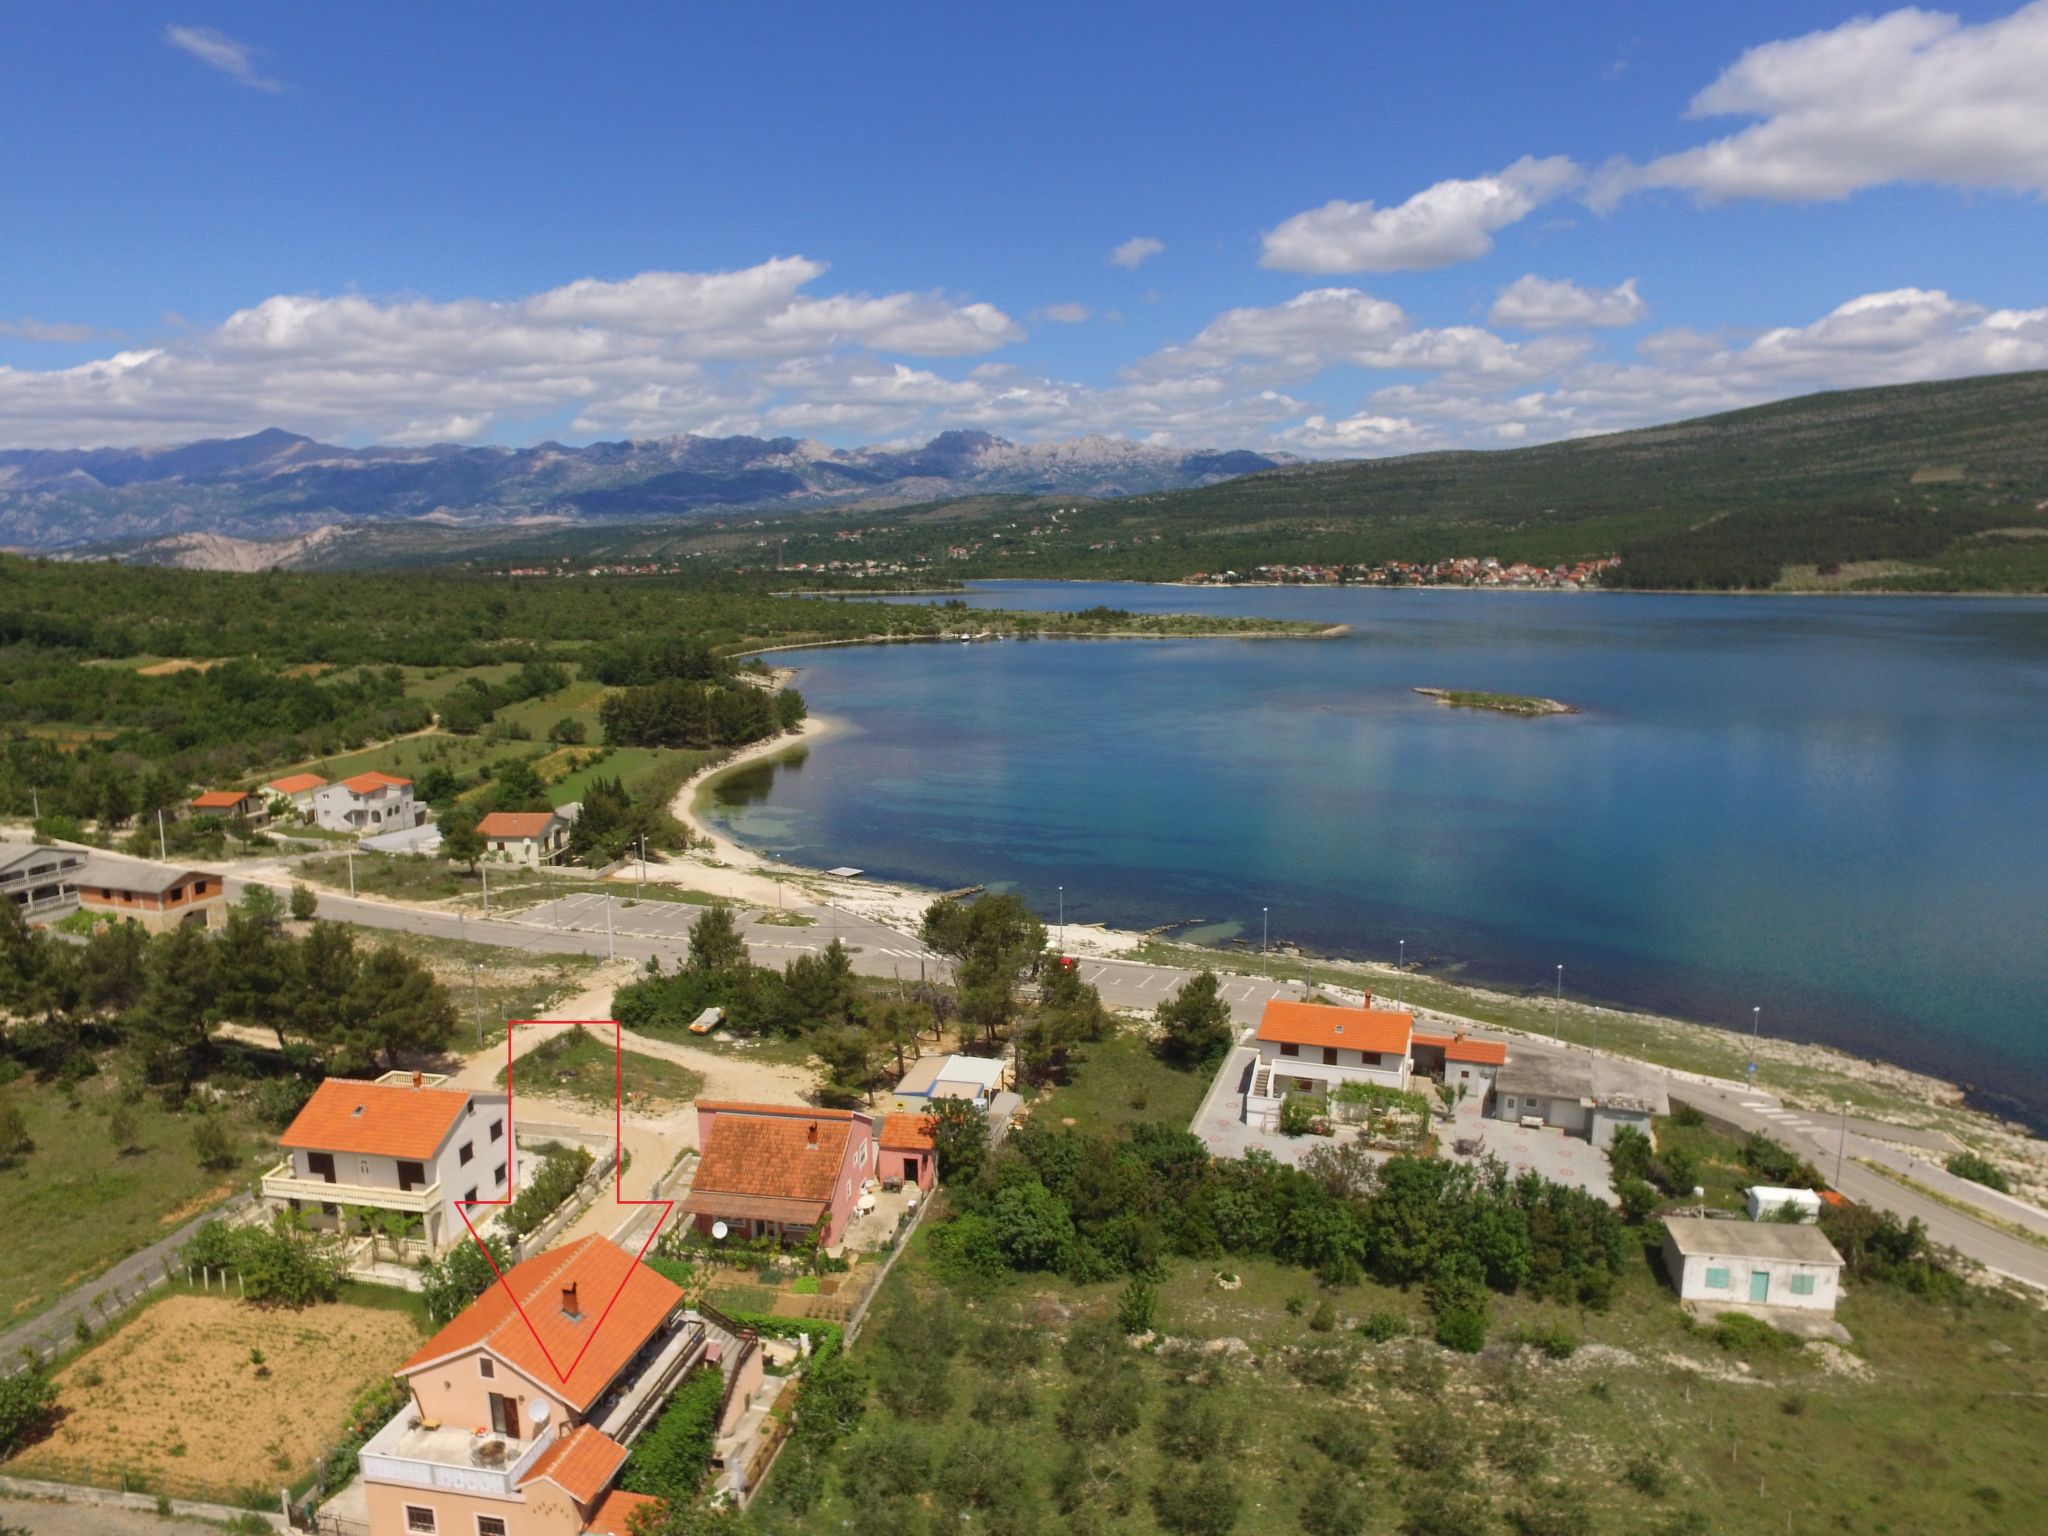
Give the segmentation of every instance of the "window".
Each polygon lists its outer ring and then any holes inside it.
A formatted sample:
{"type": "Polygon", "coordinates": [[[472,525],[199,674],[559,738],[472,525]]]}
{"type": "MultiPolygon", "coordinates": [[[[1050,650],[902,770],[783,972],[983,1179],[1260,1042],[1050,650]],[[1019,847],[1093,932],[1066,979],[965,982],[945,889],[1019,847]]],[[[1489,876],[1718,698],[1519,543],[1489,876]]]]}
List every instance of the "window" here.
{"type": "Polygon", "coordinates": [[[496,1184],[501,1186],[505,1184],[507,1172],[507,1164],[502,1162],[496,1166],[494,1177],[496,1184]]]}
{"type": "Polygon", "coordinates": [[[458,1165],[467,1165],[472,1161],[474,1153],[473,1144],[465,1143],[458,1150],[458,1165]]]}
{"type": "Polygon", "coordinates": [[[1812,1296],[1815,1291],[1815,1277],[1810,1274],[1795,1274],[1790,1279],[1790,1290],[1793,1295],[1802,1296],[1812,1296]]]}
{"type": "Polygon", "coordinates": [[[506,1536],[507,1529],[504,1519],[500,1517],[480,1514],[476,1518],[477,1536],[506,1536]]]}
{"type": "Polygon", "coordinates": [[[1369,1067],[1379,1067],[1383,1065],[1383,1057],[1382,1053],[1360,1051],[1361,1065],[1369,1067]]]}
{"type": "Polygon", "coordinates": [[[1280,1055],[1284,1057],[1298,1057],[1300,1053],[1299,1044],[1292,1042],[1283,1042],[1280,1046],[1280,1055]]]}
{"type": "Polygon", "coordinates": [[[479,1373],[482,1378],[491,1379],[495,1377],[495,1370],[494,1361],[488,1357],[479,1357],[479,1373]]]}
{"type": "Polygon", "coordinates": [[[497,1120],[492,1122],[489,1128],[489,1140],[494,1143],[502,1139],[503,1131],[503,1120],[497,1120]]]}
{"type": "Polygon", "coordinates": [[[430,1507],[409,1505],[404,1506],[405,1512],[406,1531],[417,1533],[434,1533],[437,1529],[435,1511],[430,1507]]]}
{"type": "Polygon", "coordinates": [[[1324,1047],[1322,1051],[1323,1064],[1334,1065],[1338,1064],[1338,1050],[1333,1047],[1324,1047]]]}
{"type": "Polygon", "coordinates": [[[1504,1106],[1509,1111],[1515,1110],[1517,1101],[1515,1096],[1510,1095],[1505,1097],[1504,1106]]]}
{"type": "Polygon", "coordinates": [[[475,1203],[479,1198],[479,1190],[473,1186],[466,1193],[463,1198],[466,1203],[475,1203]]]}
{"type": "Polygon", "coordinates": [[[1730,1272],[1726,1267],[1708,1267],[1705,1276],[1705,1284],[1708,1289],[1727,1290],[1731,1287],[1730,1272]]]}

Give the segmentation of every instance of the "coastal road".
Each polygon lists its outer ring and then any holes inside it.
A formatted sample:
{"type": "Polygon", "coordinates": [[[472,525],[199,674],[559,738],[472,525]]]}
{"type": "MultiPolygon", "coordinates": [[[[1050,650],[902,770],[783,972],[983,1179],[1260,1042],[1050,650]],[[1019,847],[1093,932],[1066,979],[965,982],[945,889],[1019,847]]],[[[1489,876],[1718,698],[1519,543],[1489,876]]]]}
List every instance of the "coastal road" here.
{"type": "MultiPolygon", "coordinates": [[[[372,928],[468,941],[539,954],[609,954],[640,961],[656,956],[671,967],[687,953],[687,929],[702,909],[691,904],[646,900],[627,906],[616,897],[610,904],[610,937],[602,896],[574,894],[510,916],[480,917],[322,891],[320,915],[372,928]]],[[[1933,1239],[2005,1276],[2048,1291],[2048,1250],[1857,1165],[1858,1156],[1899,1166],[1902,1154],[1857,1133],[1852,1122],[1838,1188],[1852,1200],[1922,1221],[1933,1239]]],[[[850,948],[855,972],[873,977],[944,978],[946,962],[931,955],[913,936],[834,904],[793,903],[787,910],[814,919],[807,927],[762,922],[759,909],[747,908],[741,931],[757,963],[780,966],[797,954],[818,952],[836,937],[850,948]]],[[[1825,1116],[1792,1112],[1739,1084],[1707,1084],[1672,1076],[1669,1087],[1677,1096],[1744,1130],[1763,1130],[1796,1149],[1832,1177],[1839,1129],[1825,1116]]],[[[1081,956],[1081,974],[1112,1008],[1150,1012],[1193,972],[1118,958],[1081,956]]],[[[1910,1165],[1910,1176],[2002,1221],[2048,1230],[2048,1217],[2012,1202],[1990,1205],[1996,1197],[1947,1174],[1931,1159],[1910,1165]]],[[[1298,986],[1224,972],[1223,995],[1237,1024],[1255,1023],[1269,997],[1302,995],[1298,986]]],[[[233,899],[247,880],[231,876],[226,884],[233,899]]],[[[1478,1027],[1476,1037],[1502,1038],[1478,1027]]],[[[281,883],[260,880],[283,894],[281,883]]]]}

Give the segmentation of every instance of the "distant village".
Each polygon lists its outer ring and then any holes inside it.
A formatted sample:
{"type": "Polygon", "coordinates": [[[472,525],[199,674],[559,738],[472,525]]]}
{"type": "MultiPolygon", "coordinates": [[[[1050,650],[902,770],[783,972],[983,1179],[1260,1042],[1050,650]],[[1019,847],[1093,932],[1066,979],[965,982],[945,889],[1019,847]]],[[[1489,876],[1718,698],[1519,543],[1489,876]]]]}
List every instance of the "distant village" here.
{"type": "Polygon", "coordinates": [[[1376,565],[1262,564],[1246,571],[1196,572],[1184,578],[1183,584],[1215,586],[1254,584],[1315,584],[1338,585],[1500,587],[1525,589],[1578,590],[1597,584],[1603,572],[1619,565],[1619,557],[1577,561],[1548,567],[1518,561],[1505,564],[1494,556],[1452,558],[1422,563],[1391,561],[1376,565]]]}

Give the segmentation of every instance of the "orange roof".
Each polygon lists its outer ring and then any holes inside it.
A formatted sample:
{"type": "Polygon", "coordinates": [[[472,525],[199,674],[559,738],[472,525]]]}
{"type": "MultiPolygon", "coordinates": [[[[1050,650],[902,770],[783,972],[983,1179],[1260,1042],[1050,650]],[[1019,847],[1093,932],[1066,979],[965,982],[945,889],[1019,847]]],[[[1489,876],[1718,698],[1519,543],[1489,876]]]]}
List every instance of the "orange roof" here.
{"type": "Polygon", "coordinates": [[[521,1486],[544,1477],[552,1480],[567,1490],[578,1503],[589,1503],[602,1493],[627,1457],[626,1448],[586,1423],[555,1440],[520,1479],[521,1486]]]}
{"type": "Polygon", "coordinates": [[[205,792],[192,798],[191,804],[196,808],[209,809],[231,809],[240,805],[251,797],[246,791],[221,790],[205,792]]]}
{"type": "Polygon", "coordinates": [[[615,1489],[605,1496],[592,1515],[585,1529],[586,1536],[628,1536],[630,1520],[636,1511],[658,1505],[661,1501],[657,1497],[615,1489]]]}
{"type": "Polygon", "coordinates": [[[323,787],[328,781],[319,775],[307,771],[286,776],[268,783],[263,788],[281,795],[295,795],[323,787]]]}
{"type": "Polygon", "coordinates": [[[471,1099],[466,1091],[375,1083],[339,1078],[324,1079],[280,1139],[283,1146],[418,1160],[433,1157],[471,1099]]]}
{"type": "Polygon", "coordinates": [[[1470,1063],[1500,1065],[1506,1061],[1507,1045],[1500,1043],[1450,1036],[1417,1033],[1411,1036],[1411,1046],[1427,1046],[1443,1049],[1447,1061],[1462,1061],[1470,1063]]]}
{"type": "Polygon", "coordinates": [[[368,795],[382,788],[408,786],[413,782],[409,779],[387,775],[380,772],[371,771],[362,773],[341,781],[341,786],[358,795],[368,795]]]}
{"type": "Polygon", "coordinates": [[[852,1112],[815,1110],[801,1107],[699,1101],[700,1125],[705,1111],[715,1111],[692,1186],[692,1200],[704,1194],[759,1196],[808,1202],[822,1207],[831,1200],[834,1183],[854,1128],[852,1112]]]}
{"type": "Polygon", "coordinates": [[[592,1235],[540,1254],[513,1267],[398,1369],[408,1376],[440,1360],[480,1347],[562,1396],[578,1413],[587,1410],[683,1299],[682,1290],[603,1237],[592,1235]],[[579,1316],[571,1318],[561,1310],[561,1290],[572,1283],[579,1291],[579,1316]],[[570,1370],[565,1382],[555,1363],[570,1370]]]}
{"type": "Polygon", "coordinates": [[[895,1149],[930,1150],[934,1148],[933,1123],[931,1116],[911,1113],[892,1113],[886,1117],[882,1125],[879,1139],[881,1147],[895,1149]]]}
{"type": "Polygon", "coordinates": [[[554,813],[520,813],[499,811],[486,814],[478,823],[477,830],[486,837],[523,839],[541,837],[555,819],[554,813]]]}
{"type": "Polygon", "coordinates": [[[1276,999],[1267,1002],[1257,1034],[1258,1040],[1326,1047],[1339,1047],[1377,1053],[1405,1055],[1408,1051],[1413,1017],[1405,1012],[1357,1009],[1276,999]]]}

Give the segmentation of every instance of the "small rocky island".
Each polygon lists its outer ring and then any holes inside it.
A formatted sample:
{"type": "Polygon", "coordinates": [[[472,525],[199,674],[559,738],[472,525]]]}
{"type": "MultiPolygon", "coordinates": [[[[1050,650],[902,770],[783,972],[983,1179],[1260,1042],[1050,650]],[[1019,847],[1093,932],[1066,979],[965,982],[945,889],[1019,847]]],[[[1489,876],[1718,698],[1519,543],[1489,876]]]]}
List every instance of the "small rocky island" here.
{"type": "Polygon", "coordinates": [[[1413,691],[1449,707],[1487,710],[1525,717],[1577,714],[1581,712],[1575,707],[1553,699],[1468,690],[1457,690],[1417,686],[1413,691]]]}

